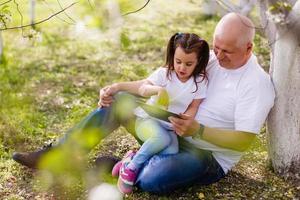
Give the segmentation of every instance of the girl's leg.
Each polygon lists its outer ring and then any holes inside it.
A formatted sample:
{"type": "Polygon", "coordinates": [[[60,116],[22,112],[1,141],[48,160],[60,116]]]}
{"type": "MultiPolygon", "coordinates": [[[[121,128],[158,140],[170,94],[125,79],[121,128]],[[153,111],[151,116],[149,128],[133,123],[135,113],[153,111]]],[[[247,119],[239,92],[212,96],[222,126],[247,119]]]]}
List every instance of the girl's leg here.
{"type": "Polygon", "coordinates": [[[171,140],[170,143],[167,148],[166,148],[158,154],[164,155],[162,154],[174,154],[178,153],[179,149],[178,139],[176,134],[173,131],[169,130],[168,129],[168,133],[169,135],[171,140]]]}
{"type": "Polygon", "coordinates": [[[180,146],[181,150],[178,154],[166,155],[157,155],[153,156],[150,160],[146,162],[143,168],[140,172],[137,179],[136,184],[140,188],[145,191],[156,193],[168,193],[178,189],[190,186],[195,183],[202,184],[210,184],[216,182],[225,176],[225,175],[221,167],[216,160],[212,156],[211,152],[203,150],[197,149],[189,143],[188,146],[184,146],[183,149],[181,143],[180,146]]]}
{"type": "Polygon", "coordinates": [[[140,119],[136,121],[136,133],[139,138],[144,142],[143,144],[132,160],[128,166],[130,169],[134,168],[138,169],[142,167],[143,165],[149,158],[158,153],[165,151],[165,153],[177,153],[175,148],[176,141],[173,142],[173,138],[169,132],[164,128],[156,121],[151,119],[140,119]],[[174,148],[172,145],[172,148],[168,149],[168,148],[171,143],[172,141],[174,144],[174,148]]]}

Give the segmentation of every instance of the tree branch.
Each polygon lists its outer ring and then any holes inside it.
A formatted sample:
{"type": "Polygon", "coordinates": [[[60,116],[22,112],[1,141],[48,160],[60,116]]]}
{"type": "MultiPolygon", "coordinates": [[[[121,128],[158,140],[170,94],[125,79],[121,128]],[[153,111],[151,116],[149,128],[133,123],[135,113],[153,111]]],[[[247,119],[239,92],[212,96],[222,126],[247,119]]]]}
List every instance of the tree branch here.
{"type": "MultiPolygon", "coordinates": [[[[16,5],[16,9],[19,14],[21,18],[21,26],[23,26],[23,16],[19,8],[19,4],[15,1],[17,0],[13,0],[15,5],[16,5]]],[[[24,36],[24,33],[22,28],[22,36],[24,36]]]]}
{"type": "MultiPolygon", "coordinates": [[[[263,31],[266,36],[268,40],[269,45],[271,49],[271,55],[274,55],[274,46],[276,39],[277,30],[276,27],[274,23],[268,19],[268,17],[266,13],[268,9],[268,4],[267,0],[259,0],[259,12],[261,20],[261,24],[264,24],[265,28],[264,27],[263,31]]],[[[273,73],[274,65],[272,58],[271,60],[269,71],[269,73],[271,74],[273,73]]]]}
{"type": "Polygon", "coordinates": [[[150,1],[151,0],[147,0],[147,1],[142,7],[137,10],[123,14],[122,16],[124,16],[138,12],[146,7],[150,1]]]}
{"type": "MultiPolygon", "coordinates": [[[[76,23],[74,19],[71,17],[65,12],[64,13],[73,23],[74,25],[76,23]]],[[[64,9],[63,8],[59,0],[57,0],[58,3],[60,7],[60,9],[64,9]]]]}
{"type": "Polygon", "coordinates": [[[216,0],[217,4],[222,7],[225,11],[230,12],[237,12],[238,9],[236,5],[229,1],[225,0],[216,0]]]}
{"type": "MultiPolygon", "coordinates": [[[[277,16],[277,18],[280,14],[282,17],[280,18],[283,18],[279,21],[280,22],[275,24],[278,31],[281,36],[278,36],[280,37],[288,32],[292,32],[291,31],[299,37],[300,24],[299,20],[300,16],[300,0],[297,0],[293,5],[289,3],[293,3],[295,1],[290,1],[286,0],[282,2],[284,2],[287,3],[288,7],[286,6],[279,6],[278,10],[275,12],[274,16],[277,16]]],[[[272,0],[268,0],[269,4],[277,6],[279,5],[278,1],[272,0]]],[[[277,38],[277,39],[278,40],[280,38],[277,38]]]]}
{"type": "Polygon", "coordinates": [[[0,4],[0,6],[4,5],[12,1],[13,0],[9,0],[5,2],[0,4]]]}
{"type": "Polygon", "coordinates": [[[299,37],[300,29],[300,19],[299,21],[300,15],[300,0],[299,0],[294,4],[293,8],[288,17],[288,19],[292,21],[293,22],[294,22],[292,26],[287,25],[289,26],[287,27],[290,28],[294,31],[294,33],[298,35],[298,40],[300,43],[300,35],[299,37]]]}
{"type": "Polygon", "coordinates": [[[269,44],[269,45],[273,53],[273,46],[274,42],[276,39],[276,27],[274,23],[268,19],[268,17],[266,13],[268,9],[268,4],[266,0],[260,0],[259,3],[260,13],[261,23],[264,27],[263,31],[264,33],[267,37],[269,44]]]}
{"type": "Polygon", "coordinates": [[[28,27],[33,25],[37,25],[47,21],[54,17],[55,16],[63,12],[67,9],[78,3],[79,2],[75,2],[71,4],[58,12],[53,14],[54,15],[50,15],[49,17],[37,22],[33,24],[21,25],[22,26],[9,27],[0,29],[0,31],[8,30],[17,29],[28,27]]]}
{"type": "MultiPolygon", "coordinates": [[[[72,23],[67,21],[61,18],[57,15],[55,17],[59,20],[65,23],[70,25],[74,25],[75,23],[76,22],[72,23]]],[[[46,0],[42,0],[45,5],[50,9],[52,13],[56,13],[55,12],[47,2],[46,0]]],[[[57,1],[59,5],[61,10],[63,9],[63,8],[58,0],[57,1]]]]}
{"type": "Polygon", "coordinates": [[[288,0],[289,4],[290,3],[293,7],[297,1],[298,0],[288,0]]]}

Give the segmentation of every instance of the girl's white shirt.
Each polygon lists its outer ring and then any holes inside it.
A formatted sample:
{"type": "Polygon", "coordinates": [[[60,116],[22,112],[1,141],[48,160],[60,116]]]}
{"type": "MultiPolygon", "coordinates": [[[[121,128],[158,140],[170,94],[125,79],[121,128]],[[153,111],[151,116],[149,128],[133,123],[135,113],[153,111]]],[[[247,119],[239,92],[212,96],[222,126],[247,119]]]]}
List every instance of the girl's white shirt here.
{"type": "MultiPolygon", "coordinates": [[[[165,88],[169,96],[169,102],[168,111],[178,114],[180,113],[184,113],[190,104],[194,99],[203,99],[206,97],[207,85],[207,81],[202,79],[201,77],[197,77],[196,84],[193,77],[191,77],[185,82],[181,82],[174,71],[171,72],[170,77],[167,77],[167,68],[161,67],[156,70],[147,78],[153,85],[158,86],[165,88]],[[199,88],[196,90],[197,86],[199,88]]],[[[136,115],[141,118],[146,118],[150,116],[141,108],[138,108],[134,111],[136,115]]],[[[154,104],[157,96],[153,96],[146,102],[149,104],[154,104]]]]}

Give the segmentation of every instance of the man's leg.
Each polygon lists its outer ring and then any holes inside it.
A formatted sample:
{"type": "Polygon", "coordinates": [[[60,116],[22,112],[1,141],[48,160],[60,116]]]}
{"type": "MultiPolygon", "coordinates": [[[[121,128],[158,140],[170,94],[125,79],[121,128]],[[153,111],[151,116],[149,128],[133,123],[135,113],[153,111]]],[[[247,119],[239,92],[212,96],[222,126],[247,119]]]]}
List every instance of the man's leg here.
{"type": "MultiPolygon", "coordinates": [[[[92,149],[96,145],[105,137],[122,124],[129,131],[135,136],[134,127],[133,129],[135,119],[126,119],[121,120],[118,116],[117,110],[115,108],[117,103],[123,99],[127,99],[132,96],[127,93],[119,93],[115,96],[116,100],[114,104],[110,107],[106,108],[97,109],[91,113],[73,128],[68,131],[58,142],[57,146],[64,144],[71,141],[77,145],[79,145],[79,148],[83,148],[88,151],[92,149]]],[[[36,168],[41,156],[49,151],[52,147],[51,145],[40,150],[33,152],[17,153],[19,152],[13,154],[13,159],[21,164],[26,166],[30,168],[36,168]]],[[[130,112],[127,116],[133,116],[130,112]]]]}
{"type": "MultiPolygon", "coordinates": [[[[168,193],[178,189],[190,186],[194,184],[210,184],[216,182],[225,176],[225,175],[221,167],[213,157],[211,152],[197,149],[197,150],[187,147],[183,147],[178,154],[168,155],[156,155],[151,158],[145,165],[141,171],[138,177],[136,184],[140,188],[145,191],[156,193],[168,193]]],[[[193,144],[189,144],[190,146],[193,144]]]]}

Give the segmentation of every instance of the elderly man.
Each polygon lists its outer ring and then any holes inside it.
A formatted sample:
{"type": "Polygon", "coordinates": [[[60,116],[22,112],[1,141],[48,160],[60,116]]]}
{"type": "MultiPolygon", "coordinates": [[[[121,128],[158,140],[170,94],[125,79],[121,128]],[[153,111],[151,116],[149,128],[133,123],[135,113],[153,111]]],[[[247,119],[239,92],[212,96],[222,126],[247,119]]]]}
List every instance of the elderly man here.
{"type": "MultiPolygon", "coordinates": [[[[224,177],[228,172],[239,160],[244,152],[250,145],[260,130],[274,102],[274,89],[268,74],[264,72],[252,52],[253,46],[253,40],[255,32],[253,23],[246,17],[236,13],[229,13],[222,18],[215,28],[213,43],[213,49],[208,66],[208,74],[209,84],[206,98],[200,106],[195,119],[182,113],[180,118],[169,117],[176,133],[180,136],[179,143],[180,150],[178,154],[153,156],[140,172],[135,185],[146,191],[158,193],[170,192],[177,188],[185,187],[196,183],[201,184],[209,184],[217,181],[224,177]]],[[[120,125],[120,121],[113,112],[114,96],[118,91],[108,86],[101,90],[99,103],[102,107],[91,114],[76,126],[75,130],[83,130],[89,128],[105,128],[106,131],[102,131],[104,137],[120,125]]],[[[16,161],[29,167],[35,167],[42,154],[50,150],[49,149],[28,153],[16,153],[12,156],[16,161]]],[[[121,124],[127,127],[128,131],[134,135],[133,120],[123,120],[121,124]]],[[[144,80],[127,83],[137,87],[143,84],[144,80]]]]}

